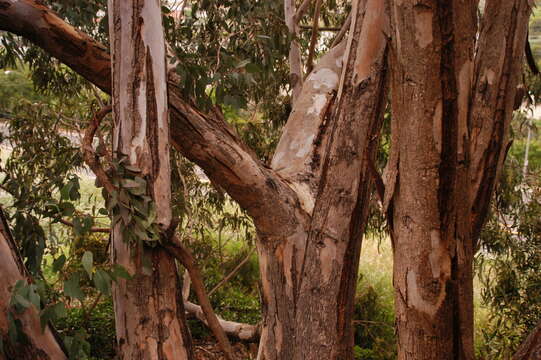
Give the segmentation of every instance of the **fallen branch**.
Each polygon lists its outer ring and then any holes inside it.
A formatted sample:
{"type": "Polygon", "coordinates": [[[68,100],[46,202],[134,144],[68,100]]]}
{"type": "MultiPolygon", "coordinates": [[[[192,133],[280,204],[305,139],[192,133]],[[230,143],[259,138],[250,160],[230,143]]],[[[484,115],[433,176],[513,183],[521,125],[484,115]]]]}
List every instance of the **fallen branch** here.
{"type": "MultiPolygon", "coordinates": [[[[217,317],[219,324],[223,330],[227,335],[232,336],[240,340],[245,341],[257,341],[260,336],[260,327],[257,325],[253,325],[241,323],[230,321],[225,320],[219,317],[217,317]]],[[[187,301],[185,301],[184,304],[185,309],[188,313],[193,315],[207,326],[208,324],[205,316],[201,306],[195,304],[187,301]]]]}

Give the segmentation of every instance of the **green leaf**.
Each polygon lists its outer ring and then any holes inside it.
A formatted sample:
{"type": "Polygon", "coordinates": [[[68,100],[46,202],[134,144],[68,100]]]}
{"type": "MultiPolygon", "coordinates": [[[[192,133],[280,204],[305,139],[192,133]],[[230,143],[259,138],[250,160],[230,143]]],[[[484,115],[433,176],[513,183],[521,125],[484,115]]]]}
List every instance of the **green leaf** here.
{"type": "Polygon", "coordinates": [[[52,271],[57,272],[62,269],[66,261],[66,256],[62,254],[63,255],[61,255],[53,261],[52,267],[52,271]]]}
{"type": "Polygon", "coordinates": [[[59,302],[55,304],[48,306],[40,312],[40,322],[42,330],[43,331],[48,323],[64,317],[68,314],[64,304],[59,302]]]}
{"type": "Polygon", "coordinates": [[[107,295],[111,294],[110,293],[111,285],[111,277],[104,271],[100,269],[98,269],[95,274],[94,277],[94,283],[97,289],[101,292],[107,295]]]}
{"type": "Polygon", "coordinates": [[[245,67],[246,65],[250,63],[250,60],[248,59],[246,59],[242,61],[237,64],[236,67],[237,69],[245,67]]]}
{"type": "Polygon", "coordinates": [[[80,277],[79,273],[75,273],[68,280],[64,282],[64,291],[65,295],[73,298],[78,299],[82,302],[85,296],[80,287],[79,283],[80,277]]]}
{"type": "Polygon", "coordinates": [[[29,308],[33,304],[21,295],[19,294],[15,294],[13,297],[14,303],[21,306],[25,308],[29,308]]]}
{"type": "Polygon", "coordinates": [[[37,292],[37,286],[33,284],[31,285],[29,285],[29,289],[28,298],[31,303],[35,306],[37,310],[40,310],[41,308],[40,296],[37,292]]]}
{"type": "Polygon", "coordinates": [[[83,254],[81,262],[83,267],[87,273],[90,279],[92,279],[93,259],[93,253],[89,251],[85,251],[85,253],[83,254]]]}

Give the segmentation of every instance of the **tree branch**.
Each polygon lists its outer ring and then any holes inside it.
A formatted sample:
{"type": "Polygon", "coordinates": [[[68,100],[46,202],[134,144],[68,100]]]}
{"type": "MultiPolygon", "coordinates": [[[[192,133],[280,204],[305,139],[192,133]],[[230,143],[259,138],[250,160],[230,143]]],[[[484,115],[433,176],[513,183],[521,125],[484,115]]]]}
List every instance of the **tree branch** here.
{"type": "MultiPolygon", "coordinates": [[[[260,336],[260,326],[234,322],[225,320],[217,316],[218,321],[221,327],[227,335],[236,337],[240,340],[245,341],[257,341],[260,336]]],[[[185,309],[188,313],[193,315],[202,322],[206,325],[209,326],[201,306],[185,301],[184,304],[185,309]]]]}
{"type": "Polygon", "coordinates": [[[29,0],[12,1],[8,0],[0,0],[0,30],[4,30],[21,36],[39,46],[51,55],[67,65],[82,76],[93,83],[103,91],[110,92],[111,87],[110,68],[110,59],[107,48],[65,22],[46,6],[40,2],[29,0]]]}
{"type": "MultiPolygon", "coordinates": [[[[110,233],[111,228],[106,227],[100,228],[102,227],[93,227],[88,230],[89,232],[100,233],[110,233]]],[[[74,226],[73,222],[66,220],[62,218],[58,218],[57,220],[58,222],[68,226],[70,227],[74,227],[74,226]]]]}
{"type": "Polygon", "coordinates": [[[296,12],[294,16],[294,22],[298,24],[300,21],[305,12],[308,8],[311,2],[311,0],[304,0],[299,7],[296,12]]]}
{"type": "Polygon", "coordinates": [[[536,326],[526,339],[523,342],[512,358],[512,360],[532,360],[539,359],[541,354],[541,319],[536,326]]]}
{"type": "Polygon", "coordinates": [[[255,251],[255,247],[253,247],[242,261],[227,275],[217,284],[209,291],[208,295],[209,297],[232,278],[242,267],[245,263],[247,263],[250,258],[254,252],[255,251]]]}
{"type": "Polygon", "coordinates": [[[94,136],[102,120],[108,113],[112,111],[112,106],[108,105],[97,112],[94,116],[84,134],[82,145],[83,158],[89,167],[94,173],[101,184],[104,187],[108,194],[112,194],[116,191],[116,187],[111,182],[108,176],[99,161],[98,157],[94,151],[92,145],[94,136]]]}
{"type": "MultiPolygon", "coordinates": [[[[295,203],[296,196],[283,181],[261,163],[253,152],[245,146],[224,119],[220,112],[215,110],[209,114],[202,113],[182,97],[178,83],[182,80],[174,73],[170,71],[168,80],[171,135],[172,145],[186,157],[200,166],[214,183],[226,190],[230,196],[260,224],[263,231],[272,223],[272,231],[276,226],[276,221],[271,221],[274,214],[280,217],[279,221],[286,223],[291,222],[285,202],[279,199],[281,193],[290,198],[290,204],[295,203]]],[[[45,6],[33,0],[22,0],[14,2],[7,0],[0,0],[0,29],[22,36],[39,46],[107,93],[111,93],[110,57],[105,47],[65,22],[57,15],[45,6]]]]}
{"type": "Polygon", "coordinates": [[[339,32],[336,36],[332,43],[331,48],[337,46],[343,38],[346,33],[350,27],[351,21],[351,12],[346,19],[339,32]]]}

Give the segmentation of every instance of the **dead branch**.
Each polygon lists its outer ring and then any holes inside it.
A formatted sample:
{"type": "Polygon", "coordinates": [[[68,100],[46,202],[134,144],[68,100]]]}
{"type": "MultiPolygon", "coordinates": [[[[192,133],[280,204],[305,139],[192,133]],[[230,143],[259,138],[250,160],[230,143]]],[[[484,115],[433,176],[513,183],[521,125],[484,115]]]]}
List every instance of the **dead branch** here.
{"type": "MultiPolygon", "coordinates": [[[[260,326],[230,321],[225,320],[217,316],[217,318],[221,327],[227,335],[232,336],[240,340],[245,341],[257,341],[260,336],[260,326]]],[[[186,312],[194,316],[208,327],[207,321],[201,306],[195,304],[185,300],[184,305],[186,312]]]]}

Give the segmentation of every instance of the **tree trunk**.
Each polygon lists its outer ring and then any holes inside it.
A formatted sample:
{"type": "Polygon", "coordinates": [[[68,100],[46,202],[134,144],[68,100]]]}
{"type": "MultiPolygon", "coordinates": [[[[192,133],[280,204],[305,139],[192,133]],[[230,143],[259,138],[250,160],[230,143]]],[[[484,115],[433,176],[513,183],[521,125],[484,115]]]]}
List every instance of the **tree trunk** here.
{"type": "Polygon", "coordinates": [[[271,165],[299,197],[292,213],[295,220],[283,227],[276,227],[272,233],[264,232],[258,227],[259,240],[258,247],[263,288],[264,321],[258,358],[267,360],[290,359],[352,359],[353,337],[352,319],[362,234],[365,226],[372,182],[368,169],[377,148],[385,100],[385,78],[384,63],[386,44],[384,33],[387,24],[384,1],[380,0],[353,1],[352,23],[347,44],[340,44],[324,56],[306,80],[285,128],[271,165]]]}
{"type": "Polygon", "coordinates": [[[385,206],[392,221],[392,236],[394,244],[394,273],[399,359],[473,359],[473,259],[479,234],[507,148],[512,106],[520,68],[530,7],[527,1],[487,1],[474,60],[474,41],[476,37],[477,3],[397,1],[392,4],[393,28],[392,87],[392,150],[386,173],[385,206]]]}
{"type": "MultiPolygon", "coordinates": [[[[161,9],[159,0],[141,0],[135,1],[109,0],[109,19],[112,49],[113,79],[113,114],[114,122],[113,149],[118,161],[125,158],[125,164],[135,168],[138,175],[146,180],[146,190],[155,205],[156,222],[161,229],[167,229],[171,224],[170,194],[169,129],[167,103],[165,45],[161,19],[161,9]]],[[[127,235],[131,227],[120,221],[114,225],[112,234],[113,240],[113,262],[124,266],[134,277],[129,280],[119,280],[114,286],[115,319],[119,354],[123,359],[179,360],[192,358],[189,332],[186,324],[181,288],[174,259],[159,247],[151,249],[127,235]]]]}
{"type": "Polygon", "coordinates": [[[42,331],[40,323],[40,318],[37,310],[33,307],[26,309],[23,314],[18,314],[14,317],[21,322],[21,328],[26,338],[24,342],[12,344],[8,338],[8,331],[9,325],[7,317],[10,310],[10,303],[13,287],[17,281],[28,279],[24,266],[20,257],[1,208],[0,209],[0,256],[2,260],[0,262],[0,273],[2,277],[2,285],[0,291],[0,341],[2,341],[4,348],[4,353],[0,353],[0,359],[41,360],[57,360],[68,359],[48,326],[42,331]]]}
{"type": "Polygon", "coordinates": [[[471,272],[473,253],[470,234],[469,199],[466,190],[468,183],[467,152],[469,148],[467,122],[473,64],[473,54],[476,29],[476,4],[406,1],[392,1],[394,55],[391,66],[392,79],[393,147],[394,154],[389,163],[389,171],[394,172],[394,188],[387,189],[389,196],[393,196],[391,215],[393,219],[394,277],[399,359],[473,359],[473,330],[471,272]],[[461,282],[469,283],[464,288],[457,286],[461,282]],[[462,298],[469,299],[463,304],[458,301],[462,298]]]}

